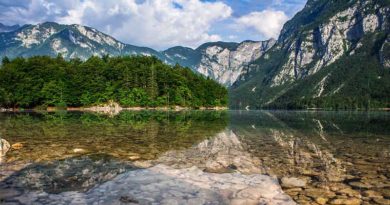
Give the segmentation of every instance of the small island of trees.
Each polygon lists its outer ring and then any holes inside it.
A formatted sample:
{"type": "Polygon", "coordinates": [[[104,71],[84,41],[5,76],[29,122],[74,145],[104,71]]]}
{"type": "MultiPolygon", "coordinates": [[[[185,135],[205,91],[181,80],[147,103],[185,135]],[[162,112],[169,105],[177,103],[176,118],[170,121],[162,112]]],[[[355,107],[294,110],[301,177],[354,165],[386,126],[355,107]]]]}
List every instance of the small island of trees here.
{"type": "Polygon", "coordinates": [[[90,106],[102,104],[112,101],[119,103],[123,107],[145,107],[178,106],[197,108],[204,107],[226,106],[228,97],[227,89],[213,80],[195,73],[191,69],[182,67],[178,65],[173,66],[165,64],[155,57],[137,56],[111,57],[107,56],[99,57],[92,57],[85,61],[78,59],[65,60],[60,56],[54,58],[46,56],[37,56],[28,58],[17,58],[10,60],[4,57],[0,69],[0,107],[11,108],[33,108],[41,106],[72,107],[90,106]]]}

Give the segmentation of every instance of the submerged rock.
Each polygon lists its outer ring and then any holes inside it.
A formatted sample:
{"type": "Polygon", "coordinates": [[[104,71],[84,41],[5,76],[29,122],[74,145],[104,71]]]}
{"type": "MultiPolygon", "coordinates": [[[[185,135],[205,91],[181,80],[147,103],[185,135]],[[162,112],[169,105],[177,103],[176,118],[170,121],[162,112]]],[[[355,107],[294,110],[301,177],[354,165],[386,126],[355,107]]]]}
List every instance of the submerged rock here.
{"type": "Polygon", "coordinates": [[[77,148],[73,149],[73,152],[76,153],[86,153],[87,151],[87,150],[80,148],[77,148]]]}
{"type": "Polygon", "coordinates": [[[23,148],[23,144],[19,142],[17,143],[12,144],[11,148],[12,146],[12,150],[13,149],[17,150],[23,148]]]}
{"type": "Polygon", "coordinates": [[[262,168],[259,158],[252,156],[246,149],[245,145],[241,142],[239,137],[231,130],[225,130],[225,131],[218,133],[214,138],[205,140],[194,146],[189,149],[183,150],[176,150],[167,152],[151,163],[154,164],[164,164],[176,168],[188,168],[194,166],[206,171],[215,173],[238,172],[246,174],[265,174],[264,168],[262,168]]]}
{"type": "Polygon", "coordinates": [[[47,193],[60,193],[66,191],[85,191],[98,184],[107,181],[124,172],[135,168],[129,164],[118,162],[107,155],[92,155],[88,156],[71,158],[45,163],[31,164],[14,173],[4,180],[0,182],[0,192],[5,192],[9,189],[34,190],[43,191],[47,193]]]}
{"type": "Polygon", "coordinates": [[[10,146],[9,142],[4,139],[1,139],[0,137],[0,157],[6,156],[5,155],[7,151],[8,153],[9,148],[10,150],[10,146]]]}
{"type": "Polygon", "coordinates": [[[288,188],[301,187],[305,187],[307,182],[305,180],[293,177],[284,177],[281,179],[281,183],[282,187],[288,188]]]}
{"type": "Polygon", "coordinates": [[[390,200],[389,199],[377,198],[372,199],[378,204],[385,205],[390,205],[390,200]]]}
{"type": "Polygon", "coordinates": [[[154,203],[159,204],[284,204],[288,205],[296,203],[290,197],[283,192],[277,180],[269,176],[257,174],[249,175],[245,175],[237,173],[228,173],[220,174],[204,172],[196,167],[181,169],[177,169],[164,165],[159,165],[149,168],[130,171],[117,176],[111,180],[93,188],[85,193],[73,191],[54,194],[47,194],[43,192],[33,190],[26,192],[21,196],[12,198],[21,202],[27,199],[32,201],[24,201],[33,204],[40,201],[48,200],[52,203],[63,203],[67,204],[74,203],[75,200],[83,204],[94,204],[95,201],[101,204],[114,204],[127,203],[150,204],[154,203]]]}
{"type": "Polygon", "coordinates": [[[348,198],[346,199],[335,199],[330,202],[330,204],[339,205],[359,205],[363,202],[359,199],[355,198],[348,198]]]}

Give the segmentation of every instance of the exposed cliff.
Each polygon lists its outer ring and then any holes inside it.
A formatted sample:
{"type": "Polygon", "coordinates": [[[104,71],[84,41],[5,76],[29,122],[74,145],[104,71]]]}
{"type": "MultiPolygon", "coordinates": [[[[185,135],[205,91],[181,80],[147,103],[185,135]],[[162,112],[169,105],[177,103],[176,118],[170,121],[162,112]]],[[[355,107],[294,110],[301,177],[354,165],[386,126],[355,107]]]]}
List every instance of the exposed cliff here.
{"type": "Polygon", "coordinates": [[[259,58],[275,44],[276,40],[272,39],[267,41],[245,41],[241,43],[217,42],[206,43],[194,50],[189,48],[181,47],[175,47],[164,51],[165,56],[170,60],[185,66],[191,67],[194,70],[206,76],[216,80],[226,86],[231,86],[243,72],[245,72],[249,64],[259,58]]]}
{"type": "MultiPolygon", "coordinates": [[[[346,91],[346,79],[339,79],[340,75],[334,67],[350,68],[343,71],[351,77],[352,73],[358,73],[365,74],[372,73],[373,77],[371,87],[381,84],[387,86],[388,71],[383,72],[383,68],[389,68],[389,24],[390,12],[389,3],[382,1],[339,1],[309,0],[304,9],[291,20],[285,24],[276,45],[260,60],[248,67],[252,68],[246,73],[239,77],[239,81],[233,86],[232,95],[232,106],[257,108],[271,106],[276,102],[282,104],[291,101],[293,105],[298,99],[313,99],[345,93],[353,95],[360,95],[364,89],[353,92],[346,91]],[[365,59],[365,63],[370,62],[366,68],[357,68],[363,64],[355,65],[356,60],[350,60],[354,58],[365,59]],[[383,82],[376,82],[375,79],[382,79],[383,82]],[[280,102],[282,98],[284,102],[280,102]]],[[[363,84],[358,80],[353,78],[354,83],[363,84]]]]}

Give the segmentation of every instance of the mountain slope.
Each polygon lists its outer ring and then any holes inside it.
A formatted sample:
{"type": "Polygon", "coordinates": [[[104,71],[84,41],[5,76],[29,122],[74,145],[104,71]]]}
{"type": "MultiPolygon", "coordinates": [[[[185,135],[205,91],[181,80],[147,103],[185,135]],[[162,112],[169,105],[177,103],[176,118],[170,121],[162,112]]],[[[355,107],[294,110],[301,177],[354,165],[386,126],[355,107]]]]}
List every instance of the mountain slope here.
{"type": "Polygon", "coordinates": [[[5,25],[1,23],[0,24],[0,32],[8,32],[13,31],[19,28],[21,27],[18,25],[13,25],[11,26],[5,25]]]}
{"type": "Polygon", "coordinates": [[[175,63],[177,63],[183,66],[189,67],[192,68],[199,63],[201,59],[201,55],[198,51],[191,48],[179,46],[177,46],[168,49],[162,52],[166,58],[175,63]]]}
{"type": "Polygon", "coordinates": [[[79,25],[63,25],[51,22],[47,22],[42,24],[32,25],[26,25],[14,31],[4,33],[0,33],[0,56],[7,56],[11,58],[23,56],[24,57],[39,55],[45,55],[54,56],[61,54],[66,58],[73,58],[77,57],[81,59],[86,59],[94,55],[100,56],[102,55],[109,54],[114,56],[123,55],[132,55],[136,54],[149,55],[154,55],[164,60],[163,56],[158,52],[150,48],[133,46],[122,43],[111,37],[92,28],[79,25]]]}
{"type": "Polygon", "coordinates": [[[365,1],[309,0],[304,9],[288,22],[284,26],[277,43],[268,53],[251,65],[251,69],[246,73],[241,75],[231,91],[231,106],[237,108],[262,108],[266,107],[281,108],[326,107],[334,108],[342,105],[346,107],[363,107],[372,106],[376,107],[389,106],[386,98],[390,97],[389,74],[389,25],[390,11],[388,1],[365,1]]]}
{"type": "Polygon", "coordinates": [[[189,48],[175,47],[163,52],[166,56],[166,57],[179,64],[190,67],[194,70],[217,81],[226,86],[231,86],[237,79],[240,75],[246,71],[249,64],[260,57],[274,45],[275,41],[276,40],[272,39],[267,41],[245,41],[241,43],[225,42],[212,42],[203,44],[194,50],[189,48]]]}
{"type": "Polygon", "coordinates": [[[216,80],[222,84],[228,86],[232,85],[241,74],[246,71],[246,67],[254,60],[260,57],[275,44],[275,40],[264,41],[262,42],[246,41],[241,43],[219,42],[206,43],[195,49],[179,46],[173,47],[161,52],[145,47],[139,47],[123,43],[93,28],[79,25],[65,25],[49,22],[40,24],[34,25],[26,25],[8,32],[0,33],[0,57],[6,56],[10,58],[43,55],[56,56],[60,53],[65,59],[78,58],[84,60],[94,55],[99,56],[108,54],[112,56],[137,55],[155,56],[164,62],[170,64],[179,64],[183,66],[189,67],[195,71],[216,80]]]}

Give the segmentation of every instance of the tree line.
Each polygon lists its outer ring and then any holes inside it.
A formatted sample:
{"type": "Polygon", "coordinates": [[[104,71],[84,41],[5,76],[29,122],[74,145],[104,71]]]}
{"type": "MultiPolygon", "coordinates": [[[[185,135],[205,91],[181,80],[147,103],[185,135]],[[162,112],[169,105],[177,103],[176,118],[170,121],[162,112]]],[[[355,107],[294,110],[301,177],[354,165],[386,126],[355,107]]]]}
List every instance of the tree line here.
{"type": "Polygon", "coordinates": [[[178,65],[173,66],[165,64],[155,57],[141,56],[134,56],[112,57],[106,56],[98,57],[94,56],[85,61],[78,59],[65,60],[60,55],[55,58],[47,56],[38,56],[27,58],[16,58],[12,60],[4,57],[0,69],[0,106],[10,108],[34,108],[38,106],[55,106],[60,107],[75,106],[87,106],[103,104],[112,101],[118,102],[122,107],[131,107],[138,106],[147,107],[170,106],[199,107],[227,106],[227,89],[213,80],[195,73],[191,69],[182,67],[178,65]]]}

